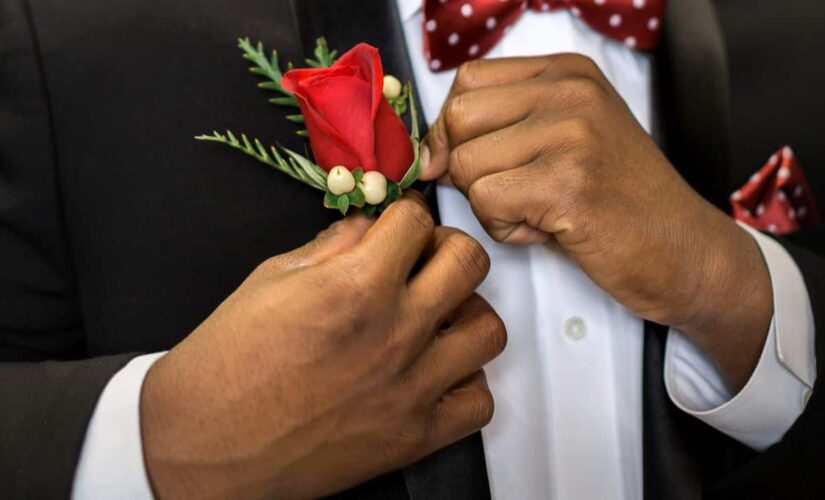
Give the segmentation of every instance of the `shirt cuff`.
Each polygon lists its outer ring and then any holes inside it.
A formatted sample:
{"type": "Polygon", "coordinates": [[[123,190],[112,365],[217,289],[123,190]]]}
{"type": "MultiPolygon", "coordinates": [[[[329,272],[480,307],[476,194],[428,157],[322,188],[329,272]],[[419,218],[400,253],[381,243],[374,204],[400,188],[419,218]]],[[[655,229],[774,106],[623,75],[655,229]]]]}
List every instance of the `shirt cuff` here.
{"type": "Polygon", "coordinates": [[[143,456],[139,406],[142,386],[149,369],[164,353],[156,353],[135,358],[113,376],[103,391],[90,421],[75,474],[72,496],[73,500],[84,499],[152,499],[153,495],[144,464],[143,456]]]}
{"type": "Polygon", "coordinates": [[[743,226],[755,239],[764,257],[771,279],[774,301],[774,316],[758,363],[751,377],[738,394],[732,395],[726,386],[719,371],[706,354],[677,330],[671,329],[668,335],[665,358],[664,379],[669,396],[677,407],[746,445],[760,451],[778,442],[804,410],[816,379],[816,361],[814,345],[815,329],[811,305],[801,272],[787,251],[775,240],[747,227],[743,226]]]}

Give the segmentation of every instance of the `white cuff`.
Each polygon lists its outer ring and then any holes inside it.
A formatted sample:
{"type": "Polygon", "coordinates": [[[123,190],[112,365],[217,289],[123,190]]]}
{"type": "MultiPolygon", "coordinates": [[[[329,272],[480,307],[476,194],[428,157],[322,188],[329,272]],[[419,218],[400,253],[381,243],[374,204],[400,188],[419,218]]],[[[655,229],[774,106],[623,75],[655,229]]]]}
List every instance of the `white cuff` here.
{"type": "Polygon", "coordinates": [[[769,237],[745,227],[757,242],[767,265],[771,279],[774,301],[774,314],[764,348],[753,374],[741,391],[732,397],[717,369],[707,355],[675,329],[671,329],[668,335],[665,359],[665,383],[670,398],[677,407],[748,446],[757,450],[762,450],[779,441],[805,408],[816,378],[816,361],[814,345],[815,329],[811,305],[802,275],[792,258],[781,245],[769,237]]]}
{"type": "Polygon", "coordinates": [[[79,462],[75,474],[72,496],[73,500],[90,499],[145,499],[152,500],[153,496],[144,464],[143,456],[139,408],[142,385],[148,371],[155,361],[166,353],[156,353],[135,358],[112,377],[102,393],[88,427],[79,462]]]}

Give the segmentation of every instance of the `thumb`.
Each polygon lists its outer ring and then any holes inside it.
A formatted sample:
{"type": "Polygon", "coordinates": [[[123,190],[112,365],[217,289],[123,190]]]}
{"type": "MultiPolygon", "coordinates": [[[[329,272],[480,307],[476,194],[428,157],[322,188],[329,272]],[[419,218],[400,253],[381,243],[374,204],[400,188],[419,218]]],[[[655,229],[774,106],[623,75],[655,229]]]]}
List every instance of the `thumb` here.
{"type": "Polygon", "coordinates": [[[420,149],[421,165],[422,169],[420,178],[425,181],[439,179],[444,179],[449,180],[448,171],[448,167],[450,151],[449,141],[445,124],[442,114],[429,131],[427,135],[422,142],[420,149]]]}
{"type": "Polygon", "coordinates": [[[314,239],[303,246],[275,258],[279,271],[286,272],[300,268],[316,265],[330,258],[347,250],[357,244],[375,222],[375,218],[368,218],[359,213],[354,213],[342,220],[335,222],[326,229],[320,232],[314,239]]]}

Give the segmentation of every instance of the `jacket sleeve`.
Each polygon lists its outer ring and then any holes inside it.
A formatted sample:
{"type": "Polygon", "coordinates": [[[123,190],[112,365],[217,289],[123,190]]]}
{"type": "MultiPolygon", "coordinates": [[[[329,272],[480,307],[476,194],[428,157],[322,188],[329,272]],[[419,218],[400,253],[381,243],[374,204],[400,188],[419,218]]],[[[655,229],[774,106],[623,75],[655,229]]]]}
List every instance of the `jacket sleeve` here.
{"type": "Polygon", "coordinates": [[[825,257],[820,246],[825,239],[825,228],[820,227],[781,242],[792,256],[801,271],[808,290],[814,318],[817,379],[805,410],[786,433],[780,441],[721,479],[707,492],[709,498],[825,498],[825,477],[822,473],[822,465],[825,461],[825,393],[821,387],[822,373],[825,361],[825,336],[822,329],[825,324],[825,257]]]}
{"type": "Polygon", "coordinates": [[[83,322],[76,296],[64,216],[61,210],[59,182],[55,166],[59,152],[55,151],[47,96],[38,59],[36,38],[23,0],[0,1],[0,481],[3,498],[64,498],[69,496],[75,467],[88,423],[99,395],[108,380],[131,356],[120,356],[78,361],[84,354],[83,322]]]}

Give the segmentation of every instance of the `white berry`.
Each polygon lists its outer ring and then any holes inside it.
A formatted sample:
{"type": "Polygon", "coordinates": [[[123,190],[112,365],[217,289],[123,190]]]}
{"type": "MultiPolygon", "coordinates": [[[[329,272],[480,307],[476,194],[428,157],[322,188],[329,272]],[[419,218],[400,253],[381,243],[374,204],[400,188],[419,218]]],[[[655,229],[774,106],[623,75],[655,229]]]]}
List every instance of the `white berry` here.
{"type": "Polygon", "coordinates": [[[355,187],[355,180],[353,175],[346,167],[340,166],[335,166],[329,173],[327,177],[327,187],[332,194],[338,196],[353,191],[355,187]]]}
{"type": "Polygon", "coordinates": [[[364,174],[361,183],[361,190],[363,191],[367,203],[373,205],[381,204],[386,198],[387,194],[387,180],[384,175],[377,171],[370,171],[365,173],[364,174]]]}
{"type": "Polygon", "coordinates": [[[401,95],[402,89],[402,85],[400,81],[394,76],[390,75],[385,75],[383,81],[383,93],[387,99],[391,99],[396,98],[401,95]]]}

